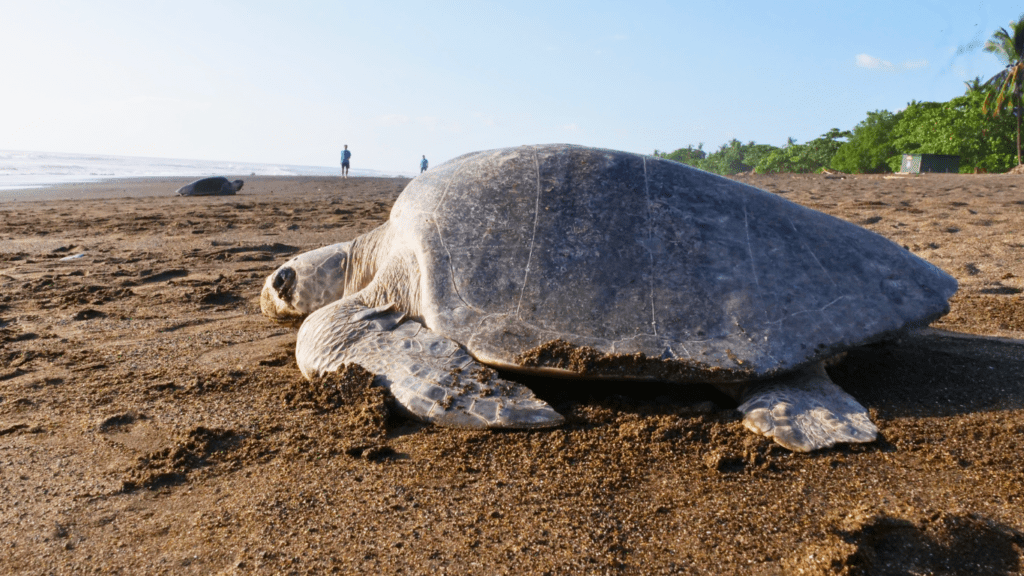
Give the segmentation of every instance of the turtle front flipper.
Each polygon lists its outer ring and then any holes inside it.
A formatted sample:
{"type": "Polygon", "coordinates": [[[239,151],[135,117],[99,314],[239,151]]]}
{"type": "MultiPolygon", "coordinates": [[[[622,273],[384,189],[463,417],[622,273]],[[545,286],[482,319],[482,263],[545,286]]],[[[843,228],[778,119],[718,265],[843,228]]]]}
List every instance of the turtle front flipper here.
{"type": "Polygon", "coordinates": [[[875,441],[879,429],[870,420],[867,410],[852,397],[830,380],[822,364],[818,363],[812,367],[761,383],[750,383],[741,394],[738,410],[744,414],[743,423],[749,430],[775,439],[777,443],[793,451],[806,452],[829,447],[839,443],[859,443],[875,441]]]}
{"type": "Polygon", "coordinates": [[[296,355],[300,370],[308,378],[337,370],[347,363],[357,363],[376,375],[375,381],[389,389],[401,407],[420,420],[454,428],[542,428],[560,425],[565,419],[524,386],[499,378],[496,373],[475,361],[462,346],[427,329],[417,322],[408,319],[392,305],[370,308],[363,305],[358,294],[323,307],[309,316],[301,326],[297,339],[296,355]]]}

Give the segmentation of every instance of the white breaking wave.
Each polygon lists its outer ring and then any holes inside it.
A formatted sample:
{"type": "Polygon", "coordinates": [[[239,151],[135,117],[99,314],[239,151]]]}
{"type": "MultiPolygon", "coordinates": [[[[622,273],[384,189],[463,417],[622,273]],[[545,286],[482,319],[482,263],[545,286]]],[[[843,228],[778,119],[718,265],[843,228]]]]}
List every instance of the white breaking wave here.
{"type": "MultiPolygon", "coordinates": [[[[46,187],[60,184],[89,182],[112,179],[157,177],[186,177],[223,176],[233,179],[255,174],[261,176],[340,176],[340,166],[330,167],[175,159],[23,151],[0,151],[0,190],[46,187]]],[[[367,169],[351,169],[350,176],[411,176],[405,173],[390,173],[367,169]]]]}

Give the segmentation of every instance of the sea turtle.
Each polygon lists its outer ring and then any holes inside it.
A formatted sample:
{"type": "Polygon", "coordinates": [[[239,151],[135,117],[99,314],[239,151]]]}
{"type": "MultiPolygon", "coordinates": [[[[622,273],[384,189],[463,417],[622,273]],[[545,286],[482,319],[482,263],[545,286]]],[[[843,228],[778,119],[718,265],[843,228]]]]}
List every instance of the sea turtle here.
{"type": "Polygon", "coordinates": [[[865,408],[830,380],[822,362],[854,346],[890,338],[909,328],[925,325],[946,313],[958,283],[943,271],[877,234],[761,190],[672,161],[630,153],[568,145],[538,145],[478,152],[461,156],[415,178],[397,198],[387,223],[351,241],[324,247],[293,257],[267,278],[260,298],[263,313],[278,320],[300,320],[296,354],[301,373],[310,378],[353,361],[372,371],[405,410],[424,421],[466,428],[533,428],[559,425],[564,419],[524,386],[501,378],[485,367],[554,376],[712,383],[736,398],[746,426],[793,450],[808,451],[843,442],[871,442],[878,433],[865,408]]]}
{"type": "Polygon", "coordinates": [[[244,183],[242,180],[238,180],[230,181],[223,177],[208,177],[193,182],[178,189],[176,193],[182,196],[228,195],[234,195],[241,189],[244,183]]]}

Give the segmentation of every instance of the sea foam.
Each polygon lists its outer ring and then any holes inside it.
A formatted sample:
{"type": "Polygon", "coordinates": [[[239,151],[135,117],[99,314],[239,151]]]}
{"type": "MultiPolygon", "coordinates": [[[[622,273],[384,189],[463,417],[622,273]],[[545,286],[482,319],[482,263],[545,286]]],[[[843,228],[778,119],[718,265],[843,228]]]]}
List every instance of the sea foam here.
{"type": "MultiPolygon", "coordinates": [[[[0,190],[35,188],[72,183],[80,183],[112,179],[158,177],[201,177],[214,175],[245,179],[246,175],[275,176],[340,176],[340,167],[330,167],[175,159],[22,151],[0,151],[0,190]]],[[[367,169],[352,169],[350,176],[389,176],[402,175],[367,169]]]]}

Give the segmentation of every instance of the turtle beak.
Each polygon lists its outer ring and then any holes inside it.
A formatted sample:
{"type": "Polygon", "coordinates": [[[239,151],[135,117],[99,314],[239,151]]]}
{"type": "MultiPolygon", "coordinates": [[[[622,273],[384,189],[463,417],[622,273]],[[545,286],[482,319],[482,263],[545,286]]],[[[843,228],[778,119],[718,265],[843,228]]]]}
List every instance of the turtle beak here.
{"type": "Polygon", "coordinates": [[[275,272],[271,284],[277,295],[283,301],[290,302],[291,294],[296,282],[296,274],[294,270],[287,266],[283,266],[275,272]]]}

